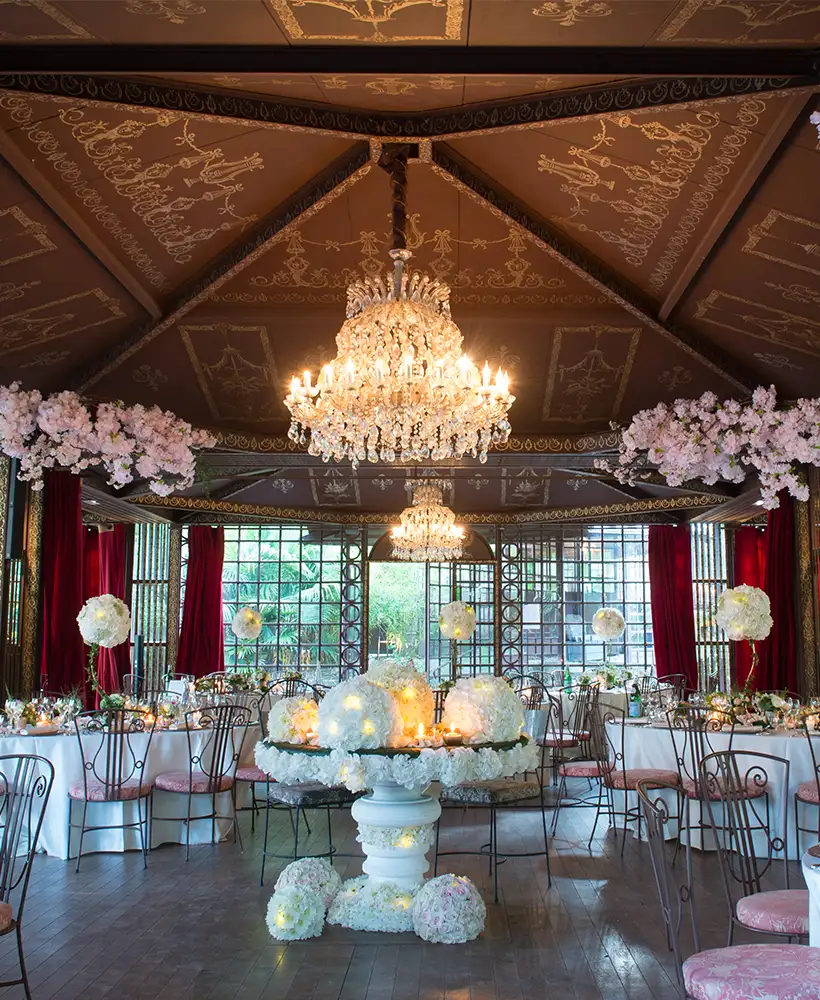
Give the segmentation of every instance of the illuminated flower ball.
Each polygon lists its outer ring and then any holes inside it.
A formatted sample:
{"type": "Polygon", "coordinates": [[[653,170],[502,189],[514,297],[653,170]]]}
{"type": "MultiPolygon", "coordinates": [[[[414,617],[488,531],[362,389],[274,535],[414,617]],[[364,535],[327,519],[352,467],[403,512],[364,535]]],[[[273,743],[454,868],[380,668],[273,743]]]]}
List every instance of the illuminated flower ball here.
{"type": "Polygon", "coordinates": [[[401,718],[396,701],[388,691],[360,677],[339,683],[331,689],[320,702],[318,714],[318,730],[320,745],[327,748],[344,750],[373,749],[394,745],[401,737],[403,729],[401,718]]]}
{"type": "Polygon", "coordinates": [[[268,736],[273,742],[300,744],[307,742],[307,732],[317,731],[318,721],[318,703],[313,699],[301,695],[281,699],[273,704],[268,718],[268,736]]]}
{"type": "Polygon", "coordinates": [[[240,640],[253,641],[257,639],[261,632],[263,623],[261,614],[258,610],[250,607],[243,607],[237,611],[232,620],[231,629],[234,635],[240,640]]]}
{"type": "Polygon", "coordinates": [[[725,631],[728,638],[733,641],[761,641],[769,635],[773,625],[769,596],[759,588],[743,584],[733,588],[726,588],[719,596],[715,618],[719,626],[725,631]]]}
{"type": "Polygon", "coordinates": [[[612,641],[623,635],[626,625],[623,615],[616,608],[600,608],[593,617],[591,624],[592,630],[600,637],[606,641],[612,641]]]}
{"type": "Polygon", "coordinates": [[[439,623],[441,633],[448,639],[459,641],[468,641],[472,636],[476,627],[476,617],[474,607],[461,601],[454,601],[441,608],[439,623]]]}
{"type": "Polygon", "coordinates": [[[521,700],[505,679],[491,675],[480,675],[475,677],[459,679],[446,697],[442,722],[448,729],[458,729],[465,738],[474,742],[505,742],[518,739],[522,732],[524,724],[523,706],[521,700]]]}
{"type": "Polygon", "coordinates": [[[428,880],[416,894],[413,907],[413,926],[416,934],[424,940],[432,943],[461,944],[475,939],[485,928],[486,908],[484,902],[475,886],[469,878],[448,874],[428,880]]]}
{"type": "Polygon", "coordinates": [[[382,931],[390,933],[413,932],[413,899],[415,888],[406,888],[391,882],[375,882],[364,875],[344,882],[333,901],[327,915],[327,923],[355,930],[382,931]]]}
{"type": "Polygon", "coordinates": [[[425,677],[411,664],[401,664],[391,660],[382,660],[369,667],[366,677],[368,681],[388,691],[396,700],[406,735],[415,735],[420,724],[426,729],[433,724],[434,710],[434,695],[425,677]]]}
{"type": "Polygon", "coordinates": [[[112,648],[123,643],[130,637],[131,621],[129,609],[123,601],[110,594],[105,594],[86,601],[76,619],[83,639],[86,644],[112,648]]]}
{"type": "Polygon", "coordinates": [[[292,888],[304,890],[321,898],[325,909],[330,906],[342,884],[339,874],[325,858],[313,858],[307,857],[290,863],[281,872],[275,884],[275,892],[292,888]]]}
{"type": "Polygon", "coordinates": [[[277,889],[272,896],[267,909],[266,922],[271,935],[278,940],[302,940],[320,936],[323,930],[325,911],[323,897],[313,890],[291,886],[286,888],[277,889]]]}

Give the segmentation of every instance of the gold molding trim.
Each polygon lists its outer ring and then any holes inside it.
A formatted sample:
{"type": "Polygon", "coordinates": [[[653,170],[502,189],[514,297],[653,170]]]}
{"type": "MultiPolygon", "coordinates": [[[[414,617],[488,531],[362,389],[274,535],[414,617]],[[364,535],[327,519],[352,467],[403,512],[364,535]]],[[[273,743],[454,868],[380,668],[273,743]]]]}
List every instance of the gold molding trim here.
{"type": "Polygon", "coordinates": [[[820,628],[820,610],[818,606],[818,570],[820,566],[820,471],[810,468],[808,477],[810,492],[809,503],[795,503],[795,523],[798,564],[798,633],[803,671],[803,696],[813,697],[820,694],[820,651],[818,647],[818,632],[820,628]]]}
{"type": "MultiPolygon", "coordinates": [[[[168,508],[191,512],[205,512],[267,519],[321,523],[359,525],[363,524],[384,525],[398,523],[399,514],[395,513],[279,507],[266,505],[236,503],[211,499],[177,496],[136,496],[126,502],[141,506],[168,508]]],[[[665,512],[712,507],[717,504],[714,496],[698,494],[690,496],[629,501],[618,503],[571,507],[562,507],[511,512],[489,512],[455,513],[458,519],[468,525],[492,525],[542,523],[596,519],[612,516],[635,515],[653,512],[665,512]]]]}
{"type": "Polygon", "coordinates": [[[34,692],[37,673],[38,629],[41,598],[41,571],[43,508],[43,498],[42,491],[34,491],[29,488],[27,495],[27,503],[24,580],[24,596],[22,642],[22,682],[24,694],[34,692]]]}
{"type": "Polygon", "coordinates": [[[166,626],[166,669],[169,671],[175,668],[178,652],[180,615],[181,581],[181,555],[182,529],[181,525],[170,525],[169,548],[168,596],[166,626]]]}

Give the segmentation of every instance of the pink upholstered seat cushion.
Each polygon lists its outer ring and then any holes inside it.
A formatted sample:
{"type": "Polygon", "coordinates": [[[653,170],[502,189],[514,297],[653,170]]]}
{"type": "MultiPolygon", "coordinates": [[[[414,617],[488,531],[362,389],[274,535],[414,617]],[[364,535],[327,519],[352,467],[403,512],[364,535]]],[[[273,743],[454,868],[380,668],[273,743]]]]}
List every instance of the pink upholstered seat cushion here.
{"type": "MultiPolygon", "coordinates": [[[[745,793],[744,797],[749,799],[762,797],[767,791],[767,785],[757,785],[750,780],[744,789],[745,793]]],[[[690,778],[684,778],[682,782],[683,793],[689,798],[699,798],[698,789],[694,780],[690,778]]],[[[710,785],[709,796],[712,801],[719,801],[722,797],[720,789],[724,786],[721,780],[719,784],[710,785]]],[[[703,787],[702,791],[707,790],[703,787]]]]}
{"type": "Polygon", "coordinates": [[[0,933],[4,933],[10,929],[13,924],[13,913],[12,906],[6,902],[0,902],[0,933]]]}
{"type": "Polygon", "coordinates": [[[759,997],[768,1000],[818,1000],[820,993],[820,948],[783,944],[753,944],[704,951],[692,956],[683,963],[683,972],[687,995],[696,1000],[752,1000],[759,997]]]}
{"type": "MultiPolygon", "coordinates": [[[[188,771],[177,771],[173,772],[166,772],[157,776],[155,783],[156,788],[165,791],[187,794],[189,790],[195,793],[206,793],[210,791],[208,776],[200,772],[194,772],[192,780],[188,771]]],[[[229,776],[222,776],[217,783],[217,791],[228,791],[233,785],[233,778],[229,776]]]]}
{"type": "Polygon", "coordinates": [[[543,746],[550,748],[557,747],[571,747],[579,745],[580,740],[568,733],[552,732],[547,732],[539,742],[543,746]]]}
{"type": "Polygon", "coordinates": [[[126,801],[148,796],[152,791],[150,782],[144,782],[141,787],[138,781],[132,781],[124,782],[118,789],[97,780],[88,780],[87,794],[83,783],[76,784],[69,789],[69,798],[96,802],[103,801],[126,801]]]}
{"type": "Polygon", "coordinates": [[[760,892],[741,898],[736,905],[737,919],[746,926],[756,930],[791,935],[809,935],[809,895],[808,890],[791,889],[760,892]]]}
{"type": "Polygon", "coordinates": [[[612,766],[610,763],[605,763],[598,761],[572,761],[559,765],[559,775],[568,777],[593,778],[602,776],[606,770],[611,770],[612,766]]]}
{"type": "Polygon", "coordinates": [[[258,767],[253,765],[238,768],[236,774],[236,781],[265,783],[269,779],[269,775],[258,767]]]}
{"type": "Polygon", "coordinates": [[[635,790],[638,781],[646,781],[650,787],[660,787],[679,784],[679,777],[677,771],[648,768],[636,768],[625,771],[615,770],[611,772],[611,783],[614,788],[624,790],[622,789],[635,790]]]}
{"type": "Polygon", "coordinates": [[[799,784],[796,794],[798,799],[802,801],[816,804],[820,804],[820,795],[818,792],[818,785],[816,781],[812,780],[799,784]]]}

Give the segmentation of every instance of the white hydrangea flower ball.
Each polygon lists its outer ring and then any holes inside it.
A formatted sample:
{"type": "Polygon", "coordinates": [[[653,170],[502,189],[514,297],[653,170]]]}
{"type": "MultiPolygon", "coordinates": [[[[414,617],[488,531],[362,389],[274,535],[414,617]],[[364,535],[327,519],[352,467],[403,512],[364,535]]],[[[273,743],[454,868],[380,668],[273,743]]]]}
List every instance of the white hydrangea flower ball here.
{"type": "Polygon", "coordinates": [[[625,632],[626,624],[623,615],[616,608],[599,608],[593,617],[591,624],[592,629],[598,636],[607,641],[611,641],[618,638],[625,632]]]}
{"type": "Polygon", "coordinates": [[[504,678],[491,675],[480,675],[475,677],[459,679],[446,697],[442,722],[446,727],[459,730],[466,739],[481,740],[488,742],[504,742],[518,739],[524,727],[523,705],[519,697],[504,678]]]}
{"type": "Polygon", "coordinates": [[[439,620],[440,632],[448,639],[460,641],[468,641],[472,636],[476,627],[476,616],[474,608],[470,605],[461,601],[453,601],[441,608],[439,620]]]}
{"type": "Polygon", "coordinates": [[[726,633],[729,639],[735,641],[747,640],[760,641],[768,636],[773,625],[769,596],[762,589],[743,584],[733,588],[727,588],[719,595],[716,616],[717,623],[726,633]]]}
{"type": "Polygon", "coordinates": [[[257,639],[261,632],[263,624],[261,613],[256,609],[249,607],[243,607],[237,611],[232,620],[231,625],[231,629],[233,633],[238,639],[252,641],[257,639]]]}
{"type": "Polygon", "coordinates": [[[447,874],[428,880],[416,894],[413,906],[413,924],[416,934],[424,940],[432,943],[461,944],[475,939],[484,929],[487,908],[477,889],[469,878],[447,874]]]}
{"type": "Polygon", "coordinates": [[[302,858],[287,865],[280,874],[275,884],[275,892],[290,888],[303,889],[321,897],[325,910],[329,907],[341,887],[342,881],[339,875],[326,858],[302,858]]]}
{"type": "Polygon", "coordinates": [[[403,727],[397,703],[388,691],[366,680],[362,676],[340,683],[331,689],[321,701],[318,714],[318,733],[321,746],[341,750],[372,749],[394,745],[401,736],[403,727]]]}
{"type": "Polygon", "coordinates": [[[387,690],[396,700],[406,734],[415,734],[420,724],[426,729],[433,724],[434,710],[434,694],[424,675],[415,668],[412,663],[402,664],[392,660],[382,660],[369,667],[366,677],[369,682],[387,690]]]}
{"type": "Polygon", "coordinates": [[[278,940],[302,940],[320,936],[324,927],[325,908],[322,896],[311,889],[291,886],[274,891],[267,908],[266,921],[271,935],[278,940]]]}
{"type": "Polygon", "coordinates": [[[86,601],[76,619],[83,639],[87,645],[97,645],[107,648],[112,648],[124,642],[130,637],[131,623],[130,611],[124,602],[109,593],[86,601]]]}
{"type": "Polygon", "coordinates": [[[318,704],[316,700],[302,695],[284,698],[272,704],[268,719],[268,736],[273,742],[298,744],[306,742],[308,731],[316,732],[318,724],[318,704]]]}

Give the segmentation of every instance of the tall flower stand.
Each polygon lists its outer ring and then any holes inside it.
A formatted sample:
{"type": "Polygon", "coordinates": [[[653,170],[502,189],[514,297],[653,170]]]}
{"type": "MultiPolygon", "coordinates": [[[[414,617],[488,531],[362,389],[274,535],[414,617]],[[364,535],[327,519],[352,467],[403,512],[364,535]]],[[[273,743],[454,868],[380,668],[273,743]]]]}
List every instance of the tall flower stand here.
{"type": "Polygon", "coordinates": [[[435,840],[435,825],[442,807],[425,791],[434,780],[449,786],[470,781],[485,781],[534,770],[538,761],[537,745],[523,737],[513,742],[470,746],[344,751],[263,741],[256,745],[256,764],[278,782],[286,784],[316,781],[329,786],[344,785],[353,791],[371,790],[352,805],[352,814],[364,854],[363,876],[344,883],[328,915],[328,921],[357,930],[394,931],[413,930],[410,909],[413,894],[422,886],[429,864],[427,854],[435,840]]]}

